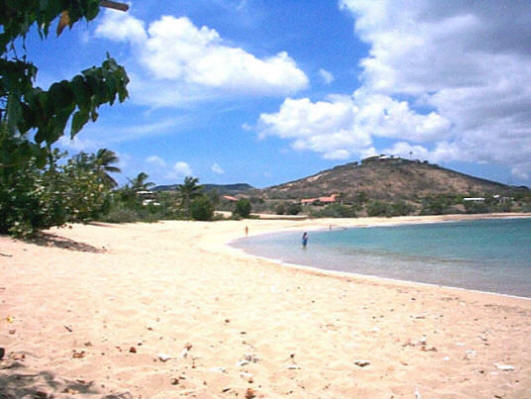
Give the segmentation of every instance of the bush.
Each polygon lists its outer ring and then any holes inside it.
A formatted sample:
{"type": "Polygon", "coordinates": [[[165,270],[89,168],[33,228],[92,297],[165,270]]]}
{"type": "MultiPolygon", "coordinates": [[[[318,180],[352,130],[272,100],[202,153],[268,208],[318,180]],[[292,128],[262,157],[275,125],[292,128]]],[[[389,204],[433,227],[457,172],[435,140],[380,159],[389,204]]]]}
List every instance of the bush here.
{"type": "Polygon", "coordinates": [[[299,214],[302,210],[302,208],[300,204],[298,203],[290,203],[288,206],[286,213],[289,215],[295,215],[299,214]]]}
{"type": "Polygon", "coordinates": [[[466,213],[471,214],[476,214],[487,213],[490,211],[488,205],[483,202],[469,201],[465,201],[464,204],[466,212],[466,213]]]}
{"type": "MultiPolygon", "coordinates": [[[[35,160],[31,159],[26,163],[0,169],[0,233],[10,234],[16,237],[29,237],[39,230],[55,226],[61,226],[68,222],[87,222],[93,220],[109,209],[109,190],[103,183],[101,176],[93,171],[80,167],[72,159],[60,166],[56,166],[56,162],[62,155],[54,151],[52,165],[47,169],[37,167],[35,160]]],[[[5,144],[8,151],[10,142],[6,140],[5,144]]]]}
{"type": "Polygon", "coordinates": [[[286,211],[284,204],[280,203],[281,204],[276,205],[275,209],[275,213],[278,215],[284,215],[286,211]]]}
{"type": "Polygon", "coordinates": [[[339,204],[331,204],[318,211],[312,213],[312,216],[317,217],[342,218],[352,218],[356,216],[355,208],[339,204]]]}
{"type": "Polygon", "coordinates": [[[392,212],[390,207],[387,203],[380,201],[376,200],[372,200],[367,206],[367,214],[372,217],[375,216],[384,216],[388,217],[392,216],[392,212]]]}
{"type": "Polygon", "coordinates": [[[410,205],[406,203],[403,201],[399,201],[391,204],[390,207],[391,207],[390,212],[392,216],[406,216],[410,214],[414,211],[414,208],[410,205]]]}
{"type": "Polygon", "coordinates": [[[207,196],[202,196],[194,200],[193,200],[190,206],[190,211],[191,215],[194,220],[207,221],[212,220],[214,213],[214,206],[211,201],[207,196]]]}
{"type": "Polygon", "coordinates": [[[104,222],[113,223],[130,223],[138,221],[139,217],[136,211],[132,209],[123,208],[112,208],[107,215],[104,215],[100,220],[104,222]]]}
{"type": "Polygon", "coordinates": [[[243,199],[239,199],[236,203],[236,207],[234,213],[242,217],[243,218],[248,218],[251,212],[251,202],[246,198],[241,198],[243,199]]]}
{"type": "Polygon", "coordinates": [[[356,195],[354,197],[354,203],[358,205],[362,205],[369,201],[368,195],[364,192],[363,191],[356,193],[356,195]]]}
{"type": "Polygon", "coordinates": [[[453,201],[448,198],[441,196],[433,197],[424,198],[422,204],[421,215],[439,215],[448,213],[450,210],[450,206],[453,201]]]}

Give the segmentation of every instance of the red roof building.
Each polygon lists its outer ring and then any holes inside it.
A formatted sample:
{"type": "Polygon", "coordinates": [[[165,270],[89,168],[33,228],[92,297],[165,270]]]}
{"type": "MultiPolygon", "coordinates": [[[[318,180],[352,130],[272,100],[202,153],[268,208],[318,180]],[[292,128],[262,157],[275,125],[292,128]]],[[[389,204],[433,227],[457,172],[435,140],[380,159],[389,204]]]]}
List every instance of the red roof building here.
{"type": "Polygon", "coordinates": [[[235,202],[239,200],[235,197],[227,195],[223,195],[223,199],[230,201],[234,201],[235,202]]]}

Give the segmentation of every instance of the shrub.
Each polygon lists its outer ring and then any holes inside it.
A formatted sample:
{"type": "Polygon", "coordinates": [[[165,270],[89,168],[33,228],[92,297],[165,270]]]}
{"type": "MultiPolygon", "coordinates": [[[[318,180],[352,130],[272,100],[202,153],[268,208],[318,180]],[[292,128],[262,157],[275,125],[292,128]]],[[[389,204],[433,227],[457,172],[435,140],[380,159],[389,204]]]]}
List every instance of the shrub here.
{"type": "MultiPolygon", "coordinates": [[[[31,159],[24,164],[0,169],[0,233],[6,233],[18,237],[27,237],[33,235],[36,231],[54,226],[60,226],[68,222],[88,222],[107,211],[109,206],[109,190],[103,183],[101,175],[85,168],[81,167],[72,160],[58,167],[55,163],[62,155],[57,152],[53,152],[52,166],[47,169],[37,167],[35,160],[31,159]]],[[[9,146],[10,141],[6,140],[3,145],[9,146]]]]}
{"type": "Polygon", "coordinates": [[[138,221],[138,216],[135,210],[119,207],[113,208],[108,212],[108,214],[103,216],[100,220],[104,222],[115,223],[130,223],[138,221]]]}
{"type": "Polygon", "coordinates": [[[210,199],[206,196],[202,196],[192,201],[190,205],[190,212],[193,219],[196,220],[205,221],[212,220],[214,213],[214,207],[210,199]]]}
{"type": "Polygon", "coordinates": [[[488,205],[483,202],[469,201],[465,201],[464,204],[466,212],[466,213],[473,214],[488,213],[489,209],[488,205]]]}
{"type": "Polygon", "coordinates": [[[286,211],[284,204],[280,203],[281,204],[276,205],[275,209],[275,213],[278,215],[284,215],[286,211]]]}
{"type": "Polygon", "coordinates": [[[286,213],[289,215],[295,215],[299,214],[302,210],[302,208],[300,204],[298,203],[290,203],[287,208],[287,209],[286,213]]]}
{"type": "Polygon", "coordinates": [[[399,202],[395,202],[390,205],[391,208],[390,212],[392,216],[406,216],[410,214],[414,211],[414,208],[410,205],[406,203],[403,201],[397,201],[399,202]]]}
{"type": "Polygon", "coordinates": [[[362,192],[357,192],[355,196],[354,197],[354,203],[358,205],[362,205],[366,203],[369,199],[367,194],[365,192],[361,191],[362,192]]]}
{"type": "Polygon", "coordinates": [[[388,204],[384,202],[376,200],[372,200],[367,206],[367,214],[372,217],[375,216],[383,216],[390,217],[392,214],[391,210],[388,204]]]}
{"type": "Polygon", "coordinates": [[[455,201],[443,196],[438,196],[436,197],[428,197],[423,199],[422,207],[421,211],[421,215],[436,215],[445,214],[449,212],[451,203],[455,201]]]}
{"type": "Polygon", "coordinates": [[[342,218],[351,218],[356,216],[355,208],[339,204],[331,204],[318,211],[312,213],[312,216],[317,217],[342,218]]]}
{"type": "Polygon", "coordinates": [[[251,212],[251,202],[246,198],[241,198],[243,199],[239,199],[236,203],[236,207],[234,213],[235,213],[243,218],[248,218],[251,212]]]}

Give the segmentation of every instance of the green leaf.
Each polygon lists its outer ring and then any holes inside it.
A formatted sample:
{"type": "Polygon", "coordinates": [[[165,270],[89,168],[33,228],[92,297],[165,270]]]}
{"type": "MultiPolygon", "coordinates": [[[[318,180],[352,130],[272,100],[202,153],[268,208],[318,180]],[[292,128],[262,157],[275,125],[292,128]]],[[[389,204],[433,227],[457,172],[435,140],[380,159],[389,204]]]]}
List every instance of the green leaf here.
{"type": "Polygon", "coordinates": [[[75,113],[73,117],[71,129],[71,133],[70,134],[72,139],[76,134],[77,134],[88,121],[89,119],[89,115],[88,111],[86,111],[80,110],[75,113]]]}
{"type": "Polygon", "coordinates": [[[38,168],[41,169],[45,167],[48,157],[48,153],[45,148],[39,148],[39,149],[36,153],[36,163],[38,168]]]}
{"type": "Polygon", "coordinates": [[[90,105],[90,96],[89,89],[85,82],[85,81],[81,75],[76,75],[72,81],[71,88],[73,92],[76,103],[80,109],[88,109],[90,105]]]}
{"type": "Polygon", "coordinates": [[[89,20],[89,21],[93,19],[98,15],[100,8],[99,0],[90,0],[87,11],[86,16],[87,20],[89,20]]]}
{"type": "Polygon", "coordinates": [[[22,111],[20,103],[18,98],[13,94],[8,95],[7,110],[7,118],[8,130],[13,134],[15,134],[17,130],[17,126],[22,115],[22,111]]]}
{"type": "Polygon", "coordinates": [[[74,95],[70,87],[70,83],[65,80],[58,83],[54,83],[50,88],[49,92],[49,96],[52,100],[54,106],[56,110],[62,109],[70,106],[74,99],[74,95]]]}

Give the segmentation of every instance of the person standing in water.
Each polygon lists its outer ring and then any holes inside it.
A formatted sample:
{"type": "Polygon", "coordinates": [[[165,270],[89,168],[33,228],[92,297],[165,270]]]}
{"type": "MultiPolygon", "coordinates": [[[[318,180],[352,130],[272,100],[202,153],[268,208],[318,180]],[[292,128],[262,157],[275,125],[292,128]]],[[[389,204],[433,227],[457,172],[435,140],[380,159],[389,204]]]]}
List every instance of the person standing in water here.
{"type": "Polygon", "coordinates": [[[308,233],[306,232],[304,232],[302,238],[302,247],[305,248],[307,247],[308,239],[308,233]]]}

